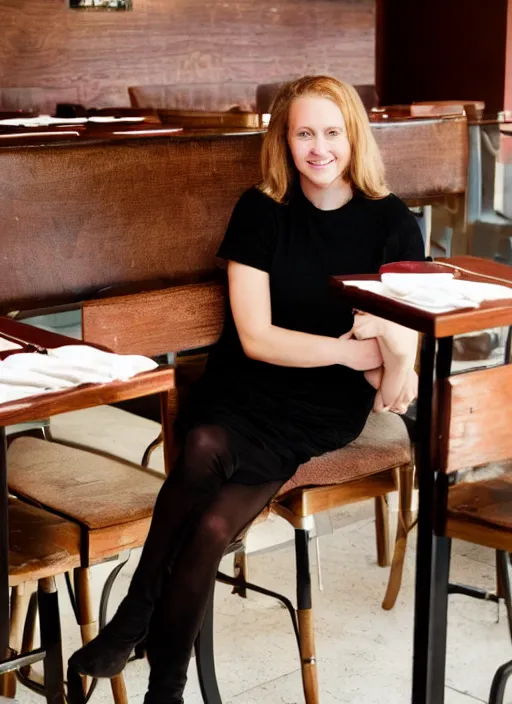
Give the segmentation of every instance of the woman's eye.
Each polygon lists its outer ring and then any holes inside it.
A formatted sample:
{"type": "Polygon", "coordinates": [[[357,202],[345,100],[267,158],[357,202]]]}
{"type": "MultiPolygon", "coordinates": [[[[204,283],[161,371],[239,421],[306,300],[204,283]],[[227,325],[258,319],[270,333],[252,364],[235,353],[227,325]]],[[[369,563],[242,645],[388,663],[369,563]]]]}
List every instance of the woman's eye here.
{"type": "Polygon", "coordinates": [[[298,135],[300,137],[307,137],[309,136],[309,132],[305,131],[300,131],[298,135]]]}
{"type": "Polygon", "coordinates": [[[340,132],[337,130],[330,130],[329,132],[329,136],[335,137],[339,136],[340,132]]]}

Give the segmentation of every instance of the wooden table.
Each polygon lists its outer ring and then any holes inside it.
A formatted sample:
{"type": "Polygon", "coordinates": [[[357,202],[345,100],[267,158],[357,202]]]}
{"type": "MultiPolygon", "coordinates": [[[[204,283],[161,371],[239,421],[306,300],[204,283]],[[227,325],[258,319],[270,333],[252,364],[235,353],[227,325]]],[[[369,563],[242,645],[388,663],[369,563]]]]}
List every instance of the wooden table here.
{"type": "MultiPolygon", "coordinates": [[[[162,398],[162,408],[168,408],[167,395],[175,386],[174,368],[165,366],[138,375],[126,381],[116,381],[106,384],[89,384],[53,393],[46,393],[0,404],[0,659],[9,651],[9,574],[7,452],[5,427],[14,424],[45,419],[57,414],[87,408],[158,393],[162,398]]],[[[34,349],[31,345],[49,348],[78,343],[74,339],[41,330],[0,316],[0,335],[10,336],[24,342],[21,347],[27,351],[34,349]]],[[[46,654],[43,648],[6,660],[0,660],[0,674],[43,660],[46,654]]],[[[55,678],[49,677],[58,690],[52,692],[54,704],[63,704],[62,683],[55,683],[55,678]]],[[[0,359],[17,352],[0,352],[0,359]]],[[[168,451],[164,443],[164,453],[168,451]]]]}
{"type": "MultiPolygon", "coordinates": [[[[418,400],[416,459],[418,476],[419,502],[416,569],[412,704],[444,704],[444,648],[437,648],[435,628],[429,631],[432,605],[430,598],[432,591],[433,562],[436,558],[435,504],[434,500],[436,484],[444,478],[436,470],[436,458],[438,442],[438,430],[436,425],[435,392],[436,380],[448,377],[451,373],[453,336],[492,327],[512,325],[512,267],[475,257],[465,256],[440,261],[468,270],[462,277],[474,280],[483,280],[482,275],[498,277],[511,284],[511,300],[485,302],[478,308],[439,314],[425,312],[408,305],[350,286],[350,279],[379,279],[375,276],[332,277],[332,285],[339,290],[340,295],[355,308],[401,324],[424,334],[421,349],[418,400]]],[[[510,333],[506,347],[510,355],[510,333]]]]}

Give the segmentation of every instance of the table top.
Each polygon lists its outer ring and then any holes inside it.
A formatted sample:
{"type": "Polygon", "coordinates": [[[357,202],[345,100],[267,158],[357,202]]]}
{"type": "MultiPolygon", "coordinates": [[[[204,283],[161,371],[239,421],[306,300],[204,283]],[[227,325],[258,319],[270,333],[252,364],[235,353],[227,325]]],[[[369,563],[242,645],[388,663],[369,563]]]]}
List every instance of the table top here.
{"type": "Polygon", "coordinates": [[[118,141],[130,141],[140,139],[169,139],[173,140],[202,139],[207,139],[245,135],[263,134],[267,128],[247,127],[202,127],[184,128],[178,125],[156,124],[144,122],[133,124],[126,123],[112,124],[93,124],[61,125],[34,127],[7,127],[0,125],[0,147],[27,146],[41,146],[57,144],[84,143],[96,143],[118,141]]]}
{"type": "MultiPolygon", "coordinates": [[[[167,392],[175,387],[175,375],[174,368],[167,366],[161,366],[154,370],[139,374],[126,381],[115,381],[105,384],[86,384],[60,391],[26,397],[0,404],[0,427],[19,423],[39,420],[62,413],[102,405],[106,405],[125,400],[153,394],[167,392]]],[[[66,336],[46,331],[0,316],[0,336],[6,336],[21,344],[22,349],[0,353],[0,360],[18,352],[34,350],[33,344],[43,348],[52,348],[67,345],[88,344],[66,336]]]]}
{"type": "Polygon", "coordinates": [[[483,302],[478,309],[461,309],[446,313],[437,313],[425,311],[395,300],[350,286],[350,280],[380,280],[380,275],[332,276],[331,281],[332,286],[339,290],[340,295],[355,308],[398,323],[404,326],[435,337],[440,338],[482,330],[488,328],[512,325],[512,267],[481,258],[469,256],[461,256],[436,260],[436,263],[446,264],[457,268],[461,278],[511,286],[511,300],[483,302]]]}

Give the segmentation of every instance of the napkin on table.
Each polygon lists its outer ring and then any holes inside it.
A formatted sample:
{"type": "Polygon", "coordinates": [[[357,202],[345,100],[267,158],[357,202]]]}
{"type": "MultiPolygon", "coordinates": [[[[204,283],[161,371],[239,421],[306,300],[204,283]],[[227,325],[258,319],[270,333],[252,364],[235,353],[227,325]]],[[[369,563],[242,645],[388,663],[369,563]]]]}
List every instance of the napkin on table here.
{"type": "Polygon", "coordinates": [[[346,285],[354,286],[399,301],[426,311],[441,313],[464,308],[477,308],[485,300],[512,299],[512,288],[495,284],[457,279],[450,273],[411,274],[407,273],[383,273],[380,281],[360,281],[352,280],[346,285]]]}
{"type": "Polygon", "coordinates": [[[82,384],[93,383],[108,383],[115,380],[126,380],[139,373],[156,368],[158,363],[146,357],[135,355],[119,355],[107,352],[85,345],[71,345],[48,350],[48,355],[36,353],[16,353],[0,362],[0,403],[36,394],[61,390],[82,384]]]}

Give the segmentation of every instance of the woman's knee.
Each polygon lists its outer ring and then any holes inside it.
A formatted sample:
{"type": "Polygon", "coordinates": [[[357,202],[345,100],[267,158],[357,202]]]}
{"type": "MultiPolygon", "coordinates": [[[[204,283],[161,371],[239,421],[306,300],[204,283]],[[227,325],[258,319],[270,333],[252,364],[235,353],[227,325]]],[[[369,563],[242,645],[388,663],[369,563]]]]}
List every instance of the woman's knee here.
{"type": "Polygon", "coordinates": [[[216,484],[221,483],[230,477],[233,471],[233,461],[227,431],[220,426],[212,425],[201,425],[190,429],[186,435],[178,458],[172,473],[175,478],[201,487],[210,483],[216,484]]]}
{"type": "Polygon", "coordinates": [[[233,534],[233,529],[229,520],[225,517],[216,513],[206,511],[198,520],[195,527],[195,533],[194,540],[203,546],[208,546],[209,551],[219,559],[235,537],[233,534]]]}

